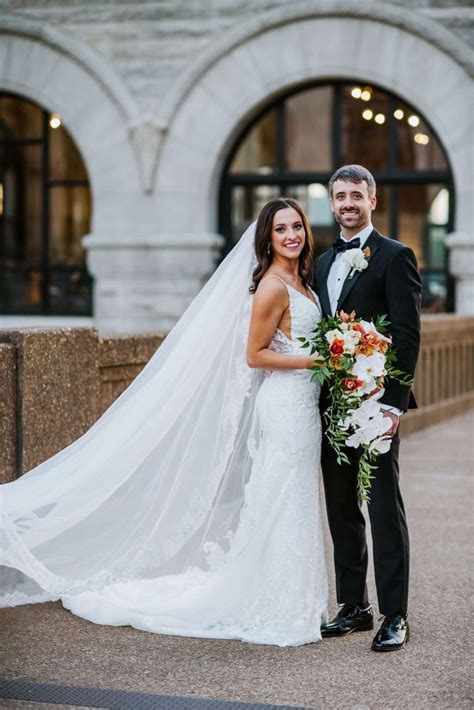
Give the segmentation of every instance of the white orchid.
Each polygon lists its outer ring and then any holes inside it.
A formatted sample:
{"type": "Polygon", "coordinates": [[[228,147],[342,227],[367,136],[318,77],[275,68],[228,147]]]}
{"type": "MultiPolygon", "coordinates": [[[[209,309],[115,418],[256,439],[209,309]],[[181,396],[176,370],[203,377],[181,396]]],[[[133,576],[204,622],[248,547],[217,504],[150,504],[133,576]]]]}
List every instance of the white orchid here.
{"type": "Polygon", "coordinates": [[[347,416],[343,423],[354,429],[352,434],[346,441],[347,446],[358,448],[361,444],[370,445],[375,441],[382,438],[391,427],[391,420],[384,416],[380,404],[375,400],[371,398],[363,401],[357,409],[349,411],[347,416]]]}
{"type": "Polygon", "coordinates": [[[359,355],[351,369],[351,374],[366,383],[374,380],[374,378],[380,377],[386,374],[385,365],[386,359],[384,355],[378,352],[376,352],[369,356],[363,355],[359,355]]]}
{"type": "Polygon", "coordinates": [[[349,416],[351,423],[360,427],[365,425],[380,412],[380,404],[371,398],[362,402],[358,408],[349,412],[349,416]]]}
{"type": "Polygon", "coordinates": [[[369,446],[370,453],[375,452],[378,454],[383,454],[388,452],[390,448],[393,440],[389,437],[379,437],[372,442],[369,446]]]}

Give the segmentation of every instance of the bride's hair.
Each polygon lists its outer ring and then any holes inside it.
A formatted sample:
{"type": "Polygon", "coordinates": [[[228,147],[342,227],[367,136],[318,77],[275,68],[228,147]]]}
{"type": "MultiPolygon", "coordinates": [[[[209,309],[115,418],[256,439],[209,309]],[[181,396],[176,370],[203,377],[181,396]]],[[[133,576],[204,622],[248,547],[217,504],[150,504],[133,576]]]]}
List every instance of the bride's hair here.
{"type": "Polygon", "coordinates": [[[274,216],[277,211],[288,208],[293,208],[299,213],[305,232],[305,244],[299,258],[298,272],[302,280],[302,284],[306,287],[311,278],[314,256],[314,245],[312,232],[306,216],[300,204],[291,197],[279,197],[271,200],[264,205],[258,217],[255,232],[255,253],[258,262],[252,276],[252,284],[249,291],[254,294],[260,282],[272,263],[271,240],[274,216]]]}

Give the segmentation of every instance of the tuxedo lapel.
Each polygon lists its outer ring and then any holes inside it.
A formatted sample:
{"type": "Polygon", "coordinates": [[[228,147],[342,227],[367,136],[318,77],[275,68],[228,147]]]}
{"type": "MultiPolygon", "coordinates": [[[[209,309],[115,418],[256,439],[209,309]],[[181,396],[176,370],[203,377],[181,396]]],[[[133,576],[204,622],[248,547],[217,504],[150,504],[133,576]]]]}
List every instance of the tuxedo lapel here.
{"type": "Polygon", "coordinates": [[[333,249],[330,249],[321,256],[321,264],[320,271],[321,275],[319,289],[318,289],[322,310],[325,315],[332,315],[331,310],[330,301],[327,283],[328,274],[334,259],[335,254],[333,249]]]}
{"type": "Polygon", "coordinates": [[[373,257],[380,246],[380,235],[374,228],[363,247],[363,249],[370,248],[370,255],[368,259],[368,267],[363,271],[355,271],[351,278],[347,277],[343,285],[336,307],[336,311],[340,310],[348,296],[361,276],[370,270],[371,264],[373,257]]]}

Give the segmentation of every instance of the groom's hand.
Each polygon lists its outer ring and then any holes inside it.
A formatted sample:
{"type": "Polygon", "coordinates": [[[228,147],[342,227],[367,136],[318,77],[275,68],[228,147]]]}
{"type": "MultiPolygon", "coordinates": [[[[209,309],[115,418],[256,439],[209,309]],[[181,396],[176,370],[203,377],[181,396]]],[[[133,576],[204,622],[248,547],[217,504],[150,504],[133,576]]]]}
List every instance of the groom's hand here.
{"type": "Polygon", "coordinates": [[[398,429],[400,418],[401,417],[392,412],[386,410],[382,412],[384,417],[389,417],[392,423],[391,428],[386,432],[386,436],[393,437],[396,433],[398,429]]]}

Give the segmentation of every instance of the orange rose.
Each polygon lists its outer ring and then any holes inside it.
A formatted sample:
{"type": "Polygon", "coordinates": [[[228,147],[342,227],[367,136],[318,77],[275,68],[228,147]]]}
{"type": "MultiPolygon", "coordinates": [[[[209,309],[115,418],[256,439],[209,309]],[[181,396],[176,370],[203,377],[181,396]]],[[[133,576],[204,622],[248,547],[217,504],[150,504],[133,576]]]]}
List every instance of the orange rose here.
{"type": "Polygon", "coordinates": [[[335,338],[331,344],[329,350],[330,348],[330,351],[333,356],[337,356],[343,354],[344,350],[344,341],[341,339],[335,338]]]}
{"type": "Polygon", "coordinates": [[[349,330],[357,331],[361,333],[363,336],[365,333],[365,331],[363,327],[360,323],[356,322],[354,322],[349,325],[349,330]]]}
{"type": "Polygon", "coordinates": [[[364,346],[368,346],[372,348],[372,352],[375,350],[382,352],[385,352],[387,348],[385,342],[378,337],[376,333],[369,332],[362,335],[359,345],[364,346]]]}
{"type": "Polygon", "coordinates": [[[357,390],[363,385],[363,381],[359,379],[355,378],[344,378],[341,383],[342,389],[348,392],[352,392],[357,390]]]}
{"type": "Polygon", "coordinates": [[[373,354],[374,350],[374,348],[372,345],[363,343],[356,346],[355,353],[356,356],[363,355],[369,356],[373,354]]]}
{"type": "Polygon", "coordinates": [[[339,370],[343,369],[343,362],[341,358],[337,357],[331,357],[329,360],[329,367],[331,367],[334,369],[339,370]]]}

